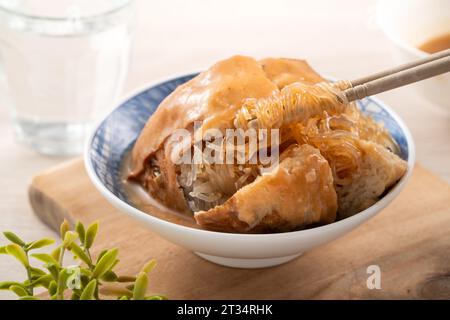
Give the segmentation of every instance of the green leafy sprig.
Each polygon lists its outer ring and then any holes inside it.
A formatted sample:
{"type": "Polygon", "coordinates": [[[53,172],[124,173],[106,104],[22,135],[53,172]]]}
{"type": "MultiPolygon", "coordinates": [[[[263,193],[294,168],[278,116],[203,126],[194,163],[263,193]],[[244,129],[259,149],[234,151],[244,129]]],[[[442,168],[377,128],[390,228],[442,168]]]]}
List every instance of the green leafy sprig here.
{"type": "Polygon", "coordinates": [[[64,221],[60,227],[60,235],[62,243],[49,253],[33,253],[34,250],[46,247],[56,243],[53,239],[43,239],[27,243],[15,234],[9,231],[3,232],[4,237],[11,243],[0,247],[0,254],[9,255],[18,260],[26,270],[27,279],[23,282],[15,281],[8,281],[0,282],[0,290],[8,290],[16,294],[20,300],[39,300],[35,293],[35,289],[41,287],[46,289],[50,298],[54,300],[63,300],[69,298],[73,300],[100,300],[110,297],[114,297],[120,300],[161,300],[166,298],[161,295],[146,295],[149,275],[156,265],[156,261],[152,260],[147,263],[136,276],[118,276],[113,269],[119,262],[118,256],[119,252],[117,248],[104,249],[94,260],[90,251],[96,237],[99,226],[99,222],[94,222],[86,228],[82,223],[78,222],[74,230],[70,230],[68,221],[64,221]],[[69,253],[80,262],[78,266],[70,266],[64,267],[64,255],[69,253]],[[41,269],[30,264],[30,256],[44,263],[41,269]]]}

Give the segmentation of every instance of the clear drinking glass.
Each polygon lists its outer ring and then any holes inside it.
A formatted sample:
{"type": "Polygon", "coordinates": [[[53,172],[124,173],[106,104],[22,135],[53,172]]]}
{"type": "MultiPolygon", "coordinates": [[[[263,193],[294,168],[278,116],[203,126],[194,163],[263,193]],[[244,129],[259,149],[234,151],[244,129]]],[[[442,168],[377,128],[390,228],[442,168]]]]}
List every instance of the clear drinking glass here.
{"type": "Polygon", "coordinates": [[[129,62],[132,12],[132,0],[0,0],[0,102],[10,107],[17,139],[26,143],[42,153],[56,155],[79,154],[82,150],[85,136],[94,120],[113,106],[115,100],[120,93],[126,77],[129,62]]]}

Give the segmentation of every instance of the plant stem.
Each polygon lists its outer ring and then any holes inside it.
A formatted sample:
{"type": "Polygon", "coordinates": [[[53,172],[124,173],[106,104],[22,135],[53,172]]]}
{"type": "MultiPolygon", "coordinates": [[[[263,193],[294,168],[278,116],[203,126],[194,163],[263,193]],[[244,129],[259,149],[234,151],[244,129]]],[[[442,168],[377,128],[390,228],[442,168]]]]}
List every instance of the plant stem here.
{"type": "MultiPolygon", "coordinates": [[[[30,266],[29,266],[26,267],[27,277],[30,283],[27,287],[27,290],[30,296],[33,296],[34,294],[34,289],[32,283],[31,269],[30,266]]],[[[29,265],[29,261],[28,252],[26,249],[25,251],[28,263],[28,265],[29,265]]]]}
{"type": "Polygon", "coordinates": [[[59,257],[59,261],[58,262],[61,268],[62,268],[63,264],[64,255],[65,251],[65,249],[62,245],[61,247],[61,252],[59,257]]]}
{"type": "Polygon", "coordinates": [[[31,271],[29,267],[26,268],[27,272],[27,275],[28,279],[30,282],[31,283],[27,286],[27,290],[30,296],[33,296],[34,295],[34,291],[32,283],[31,271]]]}
{"type": "MultiPolygon", "coordinates": [[[[65,251],[64,245],[63,247],[62,245],[61,251],[58,262],[60,266],[60,268],[59,272],[61,272],[61,270],[63,267],[63,262],[65,251]]],[[[57,300],[64,300],[64,297],[63,292],[60,292],[58,295],[57,300]]]]}
{"type": "Polygon", "coordinates": [[[88,249],[83,246],[84,251],[88,257],[90,262],[90,265],[88,267],[92,272],[94,268],[94,264],[93,264],[91,255],[89,249],[88,249]]]}

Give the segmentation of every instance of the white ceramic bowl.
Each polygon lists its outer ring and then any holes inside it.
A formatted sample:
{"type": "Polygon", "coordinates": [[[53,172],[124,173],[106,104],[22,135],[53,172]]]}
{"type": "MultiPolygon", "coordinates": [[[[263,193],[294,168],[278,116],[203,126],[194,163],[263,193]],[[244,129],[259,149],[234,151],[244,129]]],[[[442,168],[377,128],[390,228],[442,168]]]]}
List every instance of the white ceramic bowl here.
{"type": "MultiPolygon", "coordinates": [[[[425,57],[430,54],[418,49],[419,46],[435,37],[450,33],[450,0],[380,0],[377,12],[377,22],[385,34],[390,40],[392,45],[391,49],[394,60],[399,64],[425,57]]],[[[450,74],[448,73],[412,85],[427,98],[450,111],[450,74]]]]}
{"type": "Polygon", "coordinates": [[[121,212],[137,220],[144,226],[167,240],[192,251],[207,260],[226,266],[244,268],[256,268],[273,266],[284,263],[319,245],[329,242],[347,233],[380,212],[385,207],[398,195],[405,185],[412,171],[415,159],[414,144],[410,133],[404,122],[387,106],[376,98],[368,98],[358,102],[359,107],[367,114],[384,123],[399,144],[403,157],[408,163],[407,173],[381,200],[369,208],[351,217],[327,225],[300,231],[271,234],[237,234],[216,232],[186,227],[156,218],[137,209],[129,202],[123,189],[120,174],[121,163],[125,154],[130,150],[148,118],[158,106],[161,100],[180,84],[190,79],[193,75],[189,75],[148,86],[132,95],[121,104],[97,126],[87,144],[85,155],[85,165],[90,178],[101,194],[121,212]]]}

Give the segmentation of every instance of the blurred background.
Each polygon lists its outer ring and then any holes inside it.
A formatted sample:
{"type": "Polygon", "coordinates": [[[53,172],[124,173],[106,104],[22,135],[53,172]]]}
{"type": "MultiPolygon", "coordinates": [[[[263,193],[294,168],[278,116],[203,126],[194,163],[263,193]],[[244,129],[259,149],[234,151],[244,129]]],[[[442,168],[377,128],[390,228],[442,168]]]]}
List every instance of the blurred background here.
{"type": "MultiPolygon", "coordinates": [[[[380,27],[376,17],[379,0],[316,0],[312,1],[302,0],[207,0],[173,0],[157,1],[135,0],[135,15],[131,20],[133,39],[132,43],[129,70],[118,96],[123,96],[135,89],[155,80],[206,68],[218,60],[237,54],[248,55],[258,58],[271,57],[286,57],[306,59],[321,74],[344,79],[352,79],[393,66],[397,63],[393,57],[393,44],[380,27]]],[[[27,199],[27,188],[34,174],[72,158],[68,157],[42,155],[26,145],[18,143],[15,138],[8,105],[3,99],[0,106],[0,230],[15,230],[27,240],[35,239],[45,236],[52,236],[52,232],[33,215],[27,199]]],[[[405,121],[412,132],[416,142],[418,162],[450,183],[450,125],[448,109],[450,102],[436,103],[419,93],[415,86],[410,86],[381,94],[380,98],[393,108],[405,121]]],[[[0,282],[5,274],[10,278],[22,278],[22,272],[12,260],[10,265],[3,258],[0,262],[0,282]]],[[[51,6],[59,0],[44,0],[40,6],[51,6]]],[[[33,48],[27,53],[33,55],[33,48]]],[[[113,109],[113,103],[107,107],[113,109]]],[[[6,296],[0,292],[0,298],[6,296]]]]}

